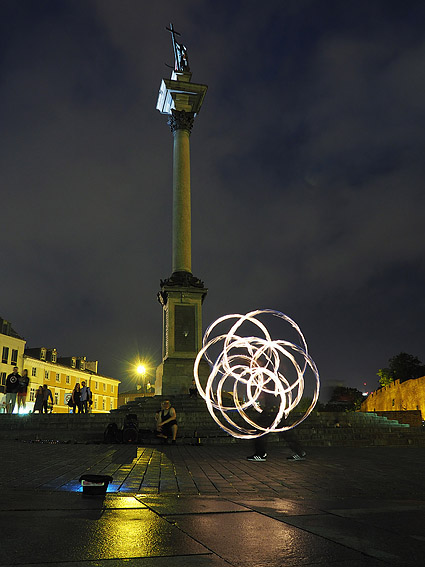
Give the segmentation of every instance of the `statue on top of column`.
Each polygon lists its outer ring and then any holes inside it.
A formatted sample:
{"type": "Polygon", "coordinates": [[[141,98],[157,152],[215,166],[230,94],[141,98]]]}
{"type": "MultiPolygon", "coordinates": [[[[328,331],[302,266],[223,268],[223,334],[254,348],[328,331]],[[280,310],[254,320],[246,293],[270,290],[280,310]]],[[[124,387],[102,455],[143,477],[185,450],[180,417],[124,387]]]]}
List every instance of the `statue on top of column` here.
{"type": "Polygon", "coordinates": [[[170,28],[165,28],[171,32],[175,62],[174,71],[181,72],[190,71],[187,49],[184,45],[177,42],[175,36],[181,34],[174,30],[172,22],[170,24],[170,28]]]}

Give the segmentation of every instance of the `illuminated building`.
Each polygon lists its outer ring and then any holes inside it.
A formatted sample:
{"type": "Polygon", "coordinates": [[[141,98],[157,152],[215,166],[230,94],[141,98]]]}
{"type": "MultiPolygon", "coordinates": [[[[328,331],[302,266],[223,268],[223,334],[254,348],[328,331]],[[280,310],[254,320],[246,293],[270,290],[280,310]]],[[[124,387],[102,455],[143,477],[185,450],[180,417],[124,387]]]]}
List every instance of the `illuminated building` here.
{"type": "Polygon", "coordinates": [[[34,405],[35,393],[39,386],[47,384],[52,393],[55,413],[68,413],[70,409],[67,402],[76,384],[85,381],[92,391],[93,403],[91,407],[91,413],[104,413],[117,408],[119,380],[99,373],[98,368],[98,361],[88,361],[85,356],[75,357],[59,357],[56,348],[48,349],[44,347],[30,348],[25,348],[26,341],[13,330],[10,323],[0,318],[1,331],[0,336],[0,351],[3,355],[1,366],[1,384],[3,393],[7,375],[12,372],[14,366],[18,367],[20,374],[26,368],[30,381],[27,398],[26,411],[32,411],[34,405]]]}
{"type": "Polygon", "coordinates": [[[11,373],[16,365],[21,370],[23,366],[23,357],[25,346],[25,340],[14,331],[10,322],[0,317],[0,352],[1,356],[0,363],[0,391],[2,394],[5,390],[5,386],[7,375],[11,373]]]}

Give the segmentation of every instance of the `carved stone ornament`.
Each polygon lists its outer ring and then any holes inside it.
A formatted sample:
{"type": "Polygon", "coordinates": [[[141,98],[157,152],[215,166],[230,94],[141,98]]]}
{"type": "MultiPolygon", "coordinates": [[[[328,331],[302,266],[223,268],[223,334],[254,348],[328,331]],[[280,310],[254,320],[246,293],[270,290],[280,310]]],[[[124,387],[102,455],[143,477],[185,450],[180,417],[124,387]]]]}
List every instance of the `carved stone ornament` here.
{"type": "Polygon", "coordinates": [[[194,287],[197,288],[204,288],[204,282],[189,272],[179,271],[173,273],[170,278],[168,278],[165,280],[160,280],[160,284],[161,288],[164,286],[194,287]]]}
{"type": "Polygon", "coordinates": [[[172,109],[172,113],[169,117],[167,122],[170,127],[172,134],[177,130],[182,129],[191,132],[193,126],[194,120],[194,113],[190,112],[183,111],[179,111],[172,109]]]}

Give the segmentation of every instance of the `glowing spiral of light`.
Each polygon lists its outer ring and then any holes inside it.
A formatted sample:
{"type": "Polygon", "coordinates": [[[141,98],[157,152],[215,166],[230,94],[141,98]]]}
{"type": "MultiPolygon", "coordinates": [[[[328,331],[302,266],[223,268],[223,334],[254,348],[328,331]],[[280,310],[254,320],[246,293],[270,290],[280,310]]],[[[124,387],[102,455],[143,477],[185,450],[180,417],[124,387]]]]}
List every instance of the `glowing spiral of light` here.
{"type": "Polygon", "coordinates": [[[235,314],[223,316],[211,324],[204,334],[203,345],[197,356],[194,366],[194,376],[200,395],[205,399],[209,412],[218,425],[232,436],[245,439],[259,437],[271,432],[280,432],[293,428],[307,418],[313,409],[318,399],[320,382],[317,367],[308,353],[307,344],[299,327],[290,317],[278,311],[268,309],[252,311],[244,315],[235,314]],[[297,337],[299,344],[286,340],[273,340],[265,325],[258,317],[270,315],[290,324],[297,337]],[[314,391],[311,403],[303,415],[290,424],[287,419],[291,411],[295,409],[303,396],[306,375],[312,378],[314,391]],[[206,384],[202,386],[199,369],[203,357],[210,364],[210,371],[206,384]],[[246,323],[254,324],[263,336],[243,336],[241,327],[246,323]],[[273,401],[273,411],[267,411],[271,423],[267,425],[261,417],[265,397],[273,401]],[[231,320],[236,320],[227,333],[213,336],[213,330],[231,320]],[[213,362],[210,352],[217,349],[221,342],[222,350],[213,362]]]}

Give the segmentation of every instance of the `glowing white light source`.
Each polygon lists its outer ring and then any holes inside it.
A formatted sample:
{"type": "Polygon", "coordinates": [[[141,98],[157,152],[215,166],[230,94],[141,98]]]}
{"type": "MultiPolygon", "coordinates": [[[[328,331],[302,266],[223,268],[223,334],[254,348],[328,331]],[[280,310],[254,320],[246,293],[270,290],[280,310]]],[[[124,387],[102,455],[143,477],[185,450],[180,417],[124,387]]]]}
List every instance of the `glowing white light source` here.
{"type": "Polygon", "coordinates": [[[281,432],[293,428],[307,418],[313,409],[318,399],[320,383],[317,367],[308,353],[307,344],[299,327],[290,317],[278,311],[268,309],[252,311],[245,315],[235,314],[223,316],[210,325],[204,335],[202,348],[198,354],[194,366],[194,376],[200,395],[205,399],[209,412],[218,425],[232,436],[245,439],[259,437],[271,432],[281,432]],[[270,316],[278,318],[281,322],[289,324],[299,344],[286,340],[273,340],[266,326],[258,317],[270,316]],[[291,411],[295,409],[302,397],[307,376],[312,379],[313,393],[311,403],[302,416],[289,424],[287,419],[291,411]],[[199,376],[199,366],[203,357],[208,361],[211,371],[204,387],[199,376]],[[253,326],[261,336],[244,336],[242,327],[253,326]],[[235,320],[228,332],[217,334],[217,327],[235,320]],[[267,421],[261,418],[265,398],[268,398],[267,421]],[[213,362],[213,353],[218,346],[221,350],[213,362]],[[270,412],[270,399],[274,409],[270,412]]]}

